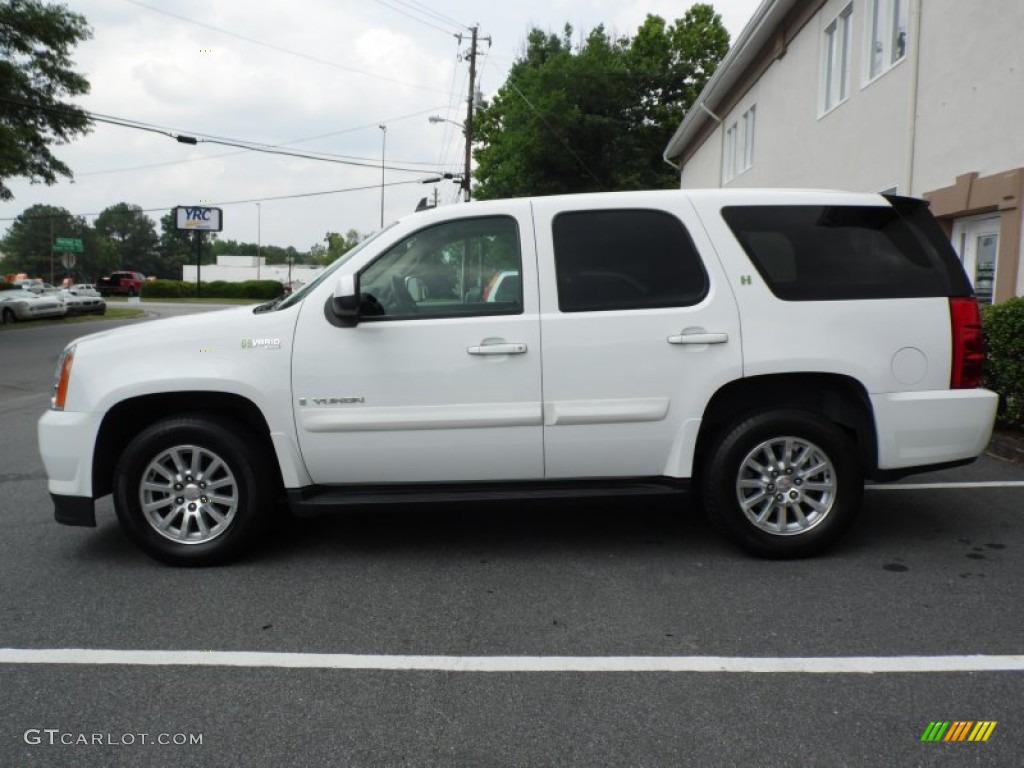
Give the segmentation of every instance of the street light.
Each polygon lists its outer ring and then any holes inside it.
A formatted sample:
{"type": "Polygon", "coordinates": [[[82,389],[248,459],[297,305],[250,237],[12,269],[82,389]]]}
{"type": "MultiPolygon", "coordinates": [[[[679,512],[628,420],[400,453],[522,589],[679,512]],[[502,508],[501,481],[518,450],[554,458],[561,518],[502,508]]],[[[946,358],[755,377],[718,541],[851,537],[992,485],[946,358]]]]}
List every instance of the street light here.
{"type": "Polygon", "coordinates": [[[470,139],[465,125],[456,121],[437,115],[432,115],[428,117],[428,121],[433,124],[446,123],[450,123],[460,128],[466,138],[466,144],[465,167],[461,185],[464,191],[464,200],[468,202],[470,198],[470,180],[471,168],[470,139]]]}
{"type": "Polygon", "coordinates": [[[380,223],[382,229],[384,226],[384,201],[385,179],[385,163],[386,141],[386,125],[380,123],[379,128],[382,132],[382,162],[381,167],[382,171],[381,178],[381,214],[380,223]]]}
{"type": "Polygon", "coordinates": [[[428,121],[435,124],[445,122],[447,122],[457,126],[464,131],[465,129],[464,125],[455,121],[436,115],[432,115],[428,117],[428,121]]]}

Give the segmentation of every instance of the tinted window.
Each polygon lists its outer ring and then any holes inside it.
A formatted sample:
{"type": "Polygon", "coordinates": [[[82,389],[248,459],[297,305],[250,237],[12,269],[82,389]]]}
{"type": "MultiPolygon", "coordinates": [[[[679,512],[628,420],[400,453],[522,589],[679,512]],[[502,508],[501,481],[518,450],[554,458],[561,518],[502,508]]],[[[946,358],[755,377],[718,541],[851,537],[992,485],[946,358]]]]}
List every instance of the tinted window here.
{"type": "Polygon", "coordinates": [[[553,233],[559,306],[562,312],[599,311],[684,306],[699,303],[707,293],[708,279],[696,250],[685,228],[678,219],[664,212],[645,210],[609,210],[565,213],[558,215],[553,222],[553,233]]]}
{"type": "MultiPolygon", "coordinates": [[[[925,297],[963,295],[965,277],[947,239],[935,238],[933,232],[922,229],[920,221],[889,207],[827,206],[756,206],[723,208],[723,217],[773,293],[786,301],[925,297]]],[[[930,214],[921,203],[914,214],[937,228],[930,214]]]]}

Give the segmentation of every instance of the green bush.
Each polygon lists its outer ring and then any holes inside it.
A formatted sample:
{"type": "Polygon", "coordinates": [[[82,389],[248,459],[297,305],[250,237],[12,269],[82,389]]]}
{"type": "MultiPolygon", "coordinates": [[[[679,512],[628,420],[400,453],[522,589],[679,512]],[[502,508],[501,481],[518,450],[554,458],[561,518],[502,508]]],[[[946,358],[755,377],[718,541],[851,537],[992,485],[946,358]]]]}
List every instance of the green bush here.
{"type": "Polygon", "coordinates": [[[176,280],[157,280],[144,282],[139,295],[143,298],[180,298],[187,294],[183,292],[184,282],[176,280]]]}
{"type": "MultiPolygon", "coordinates": [[[[203,298],[244,299],[270,300],[283,295],[283,285],[277,281],[269,280],[238,282],[216,281],[202,283],[200,293],[203,298]]],[[[196,283],[177,280],[155,280],[144,283],[141,296],[145,298],[190,298],[196,295],[196,283]]]]}
{"type": "Polygon", "coordinates": [[[986,356],[983,376],[984,386],[998,393],[1000,397],[997,419],[1002,425],[1024,428],[1024,297],[1012,299],[1001,304],[984,308],[983,317],[986,345],[986,356]]]}
{"type": "Polygon", "coordinates": [[[241,286],[241,297],[246,298],[261,299],[268,300],[277,298],[283,295],[284,289],[283,285],[279,282],[275,280],[253,280],[233,285],[241,286]]]}

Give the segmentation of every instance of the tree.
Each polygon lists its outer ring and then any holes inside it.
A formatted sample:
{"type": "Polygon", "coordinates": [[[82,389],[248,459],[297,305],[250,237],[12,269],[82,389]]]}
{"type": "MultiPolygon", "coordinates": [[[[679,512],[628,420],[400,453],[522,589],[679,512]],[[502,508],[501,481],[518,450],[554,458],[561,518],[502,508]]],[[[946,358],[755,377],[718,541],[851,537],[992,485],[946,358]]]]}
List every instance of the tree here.
{"type": "Polygon", "coordinates": [[[158,241],[153,221],[143,212],[140,206],[122,202],[105,208],[97,218],[94,225],[96,231],[112,245],[117,261],[117,268],[139,271],[149,276],[172,278],[180,278],[180,273],[174,274],[173,269],[163,264],[157,247],[158,241]]]}
{"type": "Polygon", "coordinates": [[[90,37],[91,33],[84,17],[69,11],[65,7],[45,4],[39,0],[4,0],[0,5],[0,200],[12,200],[13,194],[3,181],[16,176],[28,177],[32,182],[56,183],[58,176],[72,177],[71,169],[50,152],[49,145],[66,143],[75,137],[89,132],[90,122],[87,113],[79,107],[62,102],[63,98],[85,94],[89,91],[89,84],[85,77],[73,71],[69,52],[77,43],[90,37]]]}
{"type": "Polygon", "coordinates": [[[600,25],[574,48],[572,28],[567,25],[561,38],[535,29],[529,33],[524,54],[514,63],[505,84],[477,116],[475,196],[481,199],[529,195],[675,187],[679,179],[661,156],[677,125],[728,50],[729,36],[712,5],[696,4],[671,26],[658,16],[648,15],[634,38],[612,39],[600,25]]]}
{"type": "Polygon", "coordinates": [[[59,281],[66,273],[58,254],[51,259],[52,237],[66,237],[83,239],[84,252],[76,254],[76,263],[69,273],[79,281],[89,281],[107,272],[116,265],[116,256],[104,238],[99,237],[83,218],[74,216],[67,209],[45,205],[34,205],[27,209],[12,223],[0,247],[7,254],[0,268],[4,274],[23,272],[49,280],[52,266],[54,279],[59,281]]]}

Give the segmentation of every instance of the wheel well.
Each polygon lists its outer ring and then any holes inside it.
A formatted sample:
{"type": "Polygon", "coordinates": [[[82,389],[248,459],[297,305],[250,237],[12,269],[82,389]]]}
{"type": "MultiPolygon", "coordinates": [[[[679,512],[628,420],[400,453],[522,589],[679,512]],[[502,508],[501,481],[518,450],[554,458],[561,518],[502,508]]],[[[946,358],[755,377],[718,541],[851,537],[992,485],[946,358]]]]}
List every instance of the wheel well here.
{"type": "MultiPolygon", "coordinates": [[[[234,421],[247,427],[261,442],[269,457],[275,456],[268,425],[261,411],[253,402],[241,396],[227,393],[194,391],[146,395],[121,402],[109,410],[102,422],[97,439],[92,471],[93,497],[98,498],[112,492],[114,470],[124,448],[140,431],[161,419],[180,414],[208,413],[222,420],[234,421]]],[[[277,474],[278,487],[283,487],[278,461],[274,458],[272,464],[277,474]]]]}
{"type": "Polygon", "coordinates": [[[795,409],[820,414],[847,431],[857,445],[866,474],[871,475],[877,467],[877,440],[871,405],[866,392],[860,383],[849,377],[836,374],[797,373],[756,376],[730,382],[715,393],[705,411],[696,446],[694,476],[699,478],[700,466],[709,446],[724,436],[722,432],[732,424],[766,410],[795,409]]]}

